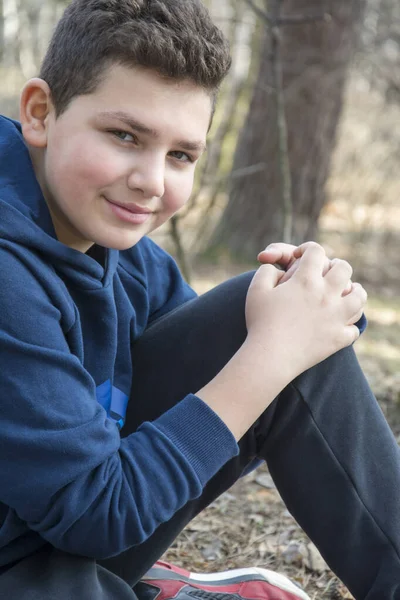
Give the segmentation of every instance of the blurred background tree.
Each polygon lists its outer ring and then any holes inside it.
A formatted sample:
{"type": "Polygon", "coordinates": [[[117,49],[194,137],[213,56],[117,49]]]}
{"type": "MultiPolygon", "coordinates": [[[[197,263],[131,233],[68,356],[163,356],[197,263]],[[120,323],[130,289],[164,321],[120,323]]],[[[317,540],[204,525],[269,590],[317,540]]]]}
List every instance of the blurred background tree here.
{"type": "MultiPolygon", "coordinates": [[[[282,25],[272,23],[273,32],[265,23],[259,70],[245,122],[238,139],[233,166],[234,171],[264,162],[266,166],[258,172],[242,176],[230,186],[229,201],[211,241],[212,246],[228,249],[230,253],[252,259],[267,240],[284,240],[284,202],[279,163],[281,159],[278,140],[277,85],[274,79],[274,35],[279,36],[281,47],[281,65],[284,109],[287,125],[287,147],[291,180],[292,229],[289,241],[297,244],[316,237],[318,217],[326,201],[325,186],[329,171],[342,105],[347,72],[357,39],[356,26],[362,14],[363,0],[339,0],[329,3],[318,0],[286,0],[283,4],[282,25]]],[[[266,4],[265,9],[271,13],[275,0],[266,4]]]]}
{"type": "Polygon", "coordinates": [[[388,103],[400,103],[400,3],[396,0],[367,0],[367,9],[361,38],[362,44],[358,59],[358,64],[373,87],[383,93],[388,103]]]}

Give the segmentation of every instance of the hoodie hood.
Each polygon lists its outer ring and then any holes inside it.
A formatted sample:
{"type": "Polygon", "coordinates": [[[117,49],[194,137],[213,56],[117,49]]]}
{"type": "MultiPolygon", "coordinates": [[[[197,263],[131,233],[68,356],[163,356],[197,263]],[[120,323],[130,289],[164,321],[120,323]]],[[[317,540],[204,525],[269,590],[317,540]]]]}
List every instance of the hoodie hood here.
{"type": "Polygon", "coordinates": [[[106,249],[105,268],[89,256],[76,250],[72,249],[58,241],[47,205],[36,177],[28,149],[24,141],[20,123],[0,115],[0,243],[16,244],[46,257],[46,261],[80,287],[93,288],[103,287],[109,284],[115,272],[118,261],[118,251],[106,249]]]}

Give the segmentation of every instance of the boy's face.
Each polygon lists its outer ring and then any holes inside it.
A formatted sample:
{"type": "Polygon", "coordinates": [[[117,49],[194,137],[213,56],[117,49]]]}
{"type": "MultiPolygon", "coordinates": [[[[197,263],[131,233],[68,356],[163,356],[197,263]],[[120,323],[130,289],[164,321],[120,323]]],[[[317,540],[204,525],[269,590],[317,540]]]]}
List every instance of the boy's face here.
{"type": "Polygon", "coordinates": [[[60,117],[56,118],[52,106],[45,120],[45,142],[34,160],[35,169],[51,213],[58,239],[65,244],[85,253],[93,243],[121,250],[134,246],[141,238],[161,225],[186,203],[192,190],[195,165],[205,147],[213,102],[208,93],[190,81],[170,82],[151,71],[114,65],[107,71],[103,81],[94,93],[76,97],[60,117]]]}

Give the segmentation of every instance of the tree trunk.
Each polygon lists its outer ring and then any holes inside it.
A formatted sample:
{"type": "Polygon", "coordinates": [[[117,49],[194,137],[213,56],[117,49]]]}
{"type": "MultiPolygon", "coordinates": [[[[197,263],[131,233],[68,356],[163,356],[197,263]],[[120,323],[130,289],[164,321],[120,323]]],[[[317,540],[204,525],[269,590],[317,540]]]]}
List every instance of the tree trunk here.
{"type": "Polygon", "coordinates": [[[3,65],[6,67],[13,66],[18,64],[18,33],[19,29],[18,8],[16,0],[3,0],[3,14],[4,24],[3,33],[4,37],[3,39],[4,43],[3,50],[3,65]]]}
{"type": "Polygon", "coordinates": [[[5,44],[4,39],[4,31],[5,27],[4,14],[4,9],[3,0],[0,0],[0,62],[3,60],[5,44]]]}
{"type": "MultiPolygon", "coordinates": [[[[325,185],[329,172],[331,157],[335,142],[335,135],[341,111],[346,74],[356,39],[356,26],[365,0],[333,0],[330,7],[331,20],[283,26],[280,31],[284,94],[293,200],[293,243],[316,238],[318,217],[325,201],[325,185]]],[[[271,37],[266,27],[266,38],[262,50],[259,73],[246,121],[238,141],[233,168],[234,172],[265,162],[265,170],[232,181],[228,204],[211,240],[211,248],[245,259],[253,259],[269,242],[282,240],[283,230],[283,213],[279,166],[276,100],[276,90],[272,87],[271,37]]],[[[323,13],[324,3],[320,0],[283,0],[283,18],[298,15],[317,15],[323,13]]]]}

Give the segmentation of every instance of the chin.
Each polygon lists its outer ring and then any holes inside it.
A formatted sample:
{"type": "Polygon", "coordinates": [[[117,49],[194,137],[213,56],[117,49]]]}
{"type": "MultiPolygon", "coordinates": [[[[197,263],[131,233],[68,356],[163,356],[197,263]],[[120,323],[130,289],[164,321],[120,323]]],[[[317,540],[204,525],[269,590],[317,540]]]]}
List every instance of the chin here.
{"type": "Polygon", "coordinates": [[[95,243],[103,247],[120,251],[128,250],[134,246],[143,238],[145,234],[138,236],[122,236],[118,238],[114,236],[111,240],[110,237],[96,240],[95,243]]]}

